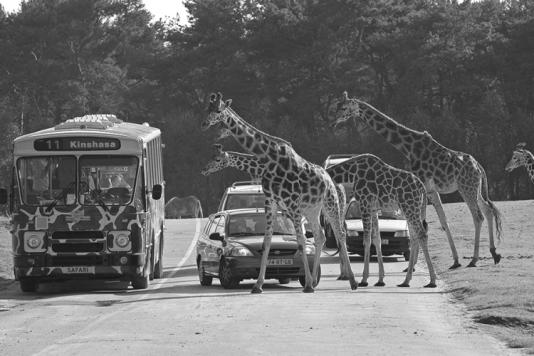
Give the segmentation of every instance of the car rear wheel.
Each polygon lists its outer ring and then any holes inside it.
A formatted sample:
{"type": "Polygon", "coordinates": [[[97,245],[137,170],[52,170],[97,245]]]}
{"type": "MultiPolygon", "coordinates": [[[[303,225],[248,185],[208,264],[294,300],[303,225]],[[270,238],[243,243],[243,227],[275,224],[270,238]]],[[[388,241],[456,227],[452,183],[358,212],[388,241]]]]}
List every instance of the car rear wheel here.
{"type": "Polygon", "coordinates": [[[226,289],[231,289],[236,288],[239,284],[240,281],[234,276],[228,264],[225,260],[221,260],[219,271],[219,279],[222,286],[226,289]]]}
{"type": "Polygon", "coordinates": [[[409,261],[410,259],[410,251],[405,251],[403,254],[403,255],[405,259],[405,261],[409,261]]]}
{"type": "Polygon", "coordinates": [[[199,279],[201,285],[204,286],[211,286],[212,284],[213,277],[209,276],[208,277],[205,273],[204,267],[202,266],[202,262],[200,259],[197,267],[199,279]]]}
{"type": "Polygon", "coordinates": [[[286,284],[290,283],[290,278],[280,278],[278,279],[279,283],[280,284],[286,284]]]}
{"type": "MultiPolygon", "coordinates": [[[[303,286],[304,288],[305,284],[305,276],[299,276],[299,281],[302,287],[303,286]]],[[[318,286],[321,276],[321,267],[319,265],[318,271],[317,280],[317,284],[318,286]]]]}

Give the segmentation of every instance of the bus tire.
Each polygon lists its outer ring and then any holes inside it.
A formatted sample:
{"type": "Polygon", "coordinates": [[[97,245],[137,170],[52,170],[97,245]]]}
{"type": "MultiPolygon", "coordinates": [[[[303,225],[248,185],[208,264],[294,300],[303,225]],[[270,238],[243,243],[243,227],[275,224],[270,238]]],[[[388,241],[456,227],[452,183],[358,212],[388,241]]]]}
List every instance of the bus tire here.
{"type": "Polygon", "coordinates": [[[21,292],[22,291],[25,292],[34,292],[36,291],[38,286],[38,282],[33,279],[26,278],[22,278],[19,280],[21,292]]]}
{"type": "Polygon", "coordinates": [[[164,243],[163,232],[160,233],[159,250],[159,258],[154,268],[154,279],[158,279],[162,278],[163,274],[163,257],[164,243]]]}
{"type": "Polygon", "coordinates": [[[153,258],[151,253],[150,252],[153,248],[153,247],[147,251],[149,251],[149,256],[147,257],[145,267],[142,275],[133,277],[131,281],[132,287],[135,289],[144,289],[148,288],[149,283],[153,268],[153,258]]]}

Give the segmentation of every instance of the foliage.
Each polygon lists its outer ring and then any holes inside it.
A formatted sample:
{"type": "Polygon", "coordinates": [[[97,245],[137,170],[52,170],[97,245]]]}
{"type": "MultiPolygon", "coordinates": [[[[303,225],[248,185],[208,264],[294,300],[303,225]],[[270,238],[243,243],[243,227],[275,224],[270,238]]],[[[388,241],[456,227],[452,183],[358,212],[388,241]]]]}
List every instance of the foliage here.
{"type": "MultiPolygon", "coordinates": [[[[225,186],[247,176],[235,171],[228,171],[205,178],[198,173],[211,156],[215,130],[200,132],[200,121],[204,118],[206,100],[211,92],[220,91],[234,102],[233,107],[244,118],[261,129],[290,141],[302,156],[320,165],[330,153],[371,152],[397,166],[404,165],[400,154],[368,128],[362,126],[333,131],[330,126],[330,112],[336,99],[343,91],[367,101],[400,122],[415,129],[428,131],[445,146],[473,154],[487,170],[492,199],[532,198],[532,189],[523,169],[508,175],[503,169],[516,143],[527,142],[527,147],[534,148],[534,81],[534,5],[525,0],[463,2],[419,0],[333,0],[329,1],[307,0],[187,0],[185,4],[190,13],[188,26],[179,25],[177,21],[152,21],[141,0],[28,0],[17,13],[7,15],[0,8],[0,125],[3,168],[11,161],[7,150],[15,136],[52,125],[68,118],[88,113],[111,112],[133,122],[147,122],[162,129],[166,145],[165,164],[168,197],[194,194],[200,198],[207,211],[213,211],[225,186]]],[[[5,167],[0,176],[4,187],[10,180],[5,167]]],[[[230,138],[223,143],[227,149],[239,149],[230,138]]]]}

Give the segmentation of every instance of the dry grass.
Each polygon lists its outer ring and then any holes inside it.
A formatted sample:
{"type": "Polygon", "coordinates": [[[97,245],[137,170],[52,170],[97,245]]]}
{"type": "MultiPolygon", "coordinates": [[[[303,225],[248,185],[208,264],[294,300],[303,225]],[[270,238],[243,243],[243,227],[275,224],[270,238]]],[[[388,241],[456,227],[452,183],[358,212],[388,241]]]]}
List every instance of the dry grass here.
{"type": "Polygon", "coordinates": [[[521,348],[534,355],[534,201],[518,201],[496,202],[497,207],[503,215],[503,241],[497,245],[497,252],[503,256],[501,262],[496,266],[489,252],[489,243],[487,223],[481,231],[480,258],[476,268],[466,268],[473,254],[474,242],[474,230],[471,215],[464,203],[446,204],[444,207],[460,258],[461,268],[454,270],[447,270],[452,263],[452,257],[445,233],[441,228],[434,209],[429,206],[428,213],[430,250],[439,278],[446,282],[446,290],[452,293],[455,298],[465,304],[476,322],[481,323],[482,327],[501,339],[507,342],[510,347],[521,348]]]}
{"type": "MultiPolygon", "coordinates": [[[[480,260],[477,268],[466,268],[473,253],[474,230],[470,213],[464,203],[445,204],[444,207],[460,258],[463,266],[455,270],[447,270],[452,263],[452,256],[445,234],[441,229],[434,209],[429,206],[427,221],[429,222],[430,250],[439,278],[446,283],[446,289],[459,301],[465,304],[475,321],[479,322],[482,327],[499,338],[507,342],[510,347],[523,348],[529,353],[534,354],[534,200],[499,202],[495,203],[503,215],[503,242],[497,245],[497,252],[503,256],[500,264],[494,265],[489,250],[487,224],[483,229],[481,235],[480,260]]],[[[11,238],[5,227],[5,219],[0,219],[0,290],[13,280],[12,268],[11,238]]]]}

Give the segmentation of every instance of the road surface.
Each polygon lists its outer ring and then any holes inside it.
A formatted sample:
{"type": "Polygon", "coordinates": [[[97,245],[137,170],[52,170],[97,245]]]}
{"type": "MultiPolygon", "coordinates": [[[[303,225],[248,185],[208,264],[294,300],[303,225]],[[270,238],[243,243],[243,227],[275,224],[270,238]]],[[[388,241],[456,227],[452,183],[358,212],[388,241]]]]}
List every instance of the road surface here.
{"type": "MultiPolygon", "coordinates": [[[[281,286],[267,280],[263,294],[249,294],[254,281],[244,281],[237,290],[225,290],[215,281],[211,287],[200,287],[197,276],[193,249],[195,233],[205,221],[185,220],[167,220],[165,233],[164,278],[153,282],[148,290],[134,290],[121,282],[75,282],[42,284],[37,293],[26,294],[19,291],[17,282],[0,291],[0,354],[5,355],[241,355],[432,355],[514,355],[513,351],[477,329],[461,306],[454,303],[442,290],[441,280],[436,289],[423,289],[429,278],[423,265],[419,265],[409,288],[396,287],[404,278],[403,270],[407,264],[403,259],[387,259],[385,287],[372,287],[377,277],[376,262],[371,265],[370,287],[351,291],[348,281],[337,281],[339,258],[324,255],[322,259],[322,279],[314,294],[304,294],[298,280],[281,286]]],[[[361,257],[351,257],[353,271],[360,277],[363,268],[361,257]]]]}

